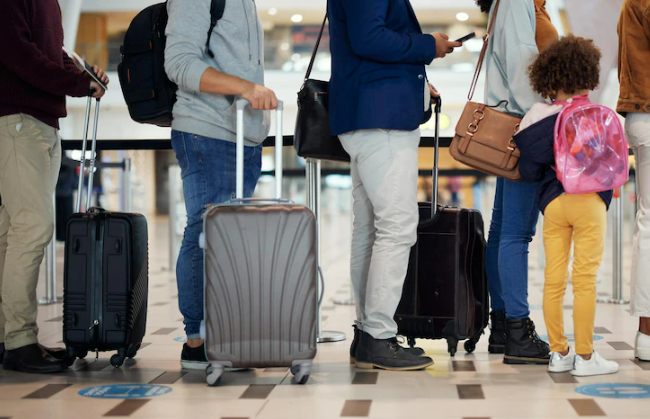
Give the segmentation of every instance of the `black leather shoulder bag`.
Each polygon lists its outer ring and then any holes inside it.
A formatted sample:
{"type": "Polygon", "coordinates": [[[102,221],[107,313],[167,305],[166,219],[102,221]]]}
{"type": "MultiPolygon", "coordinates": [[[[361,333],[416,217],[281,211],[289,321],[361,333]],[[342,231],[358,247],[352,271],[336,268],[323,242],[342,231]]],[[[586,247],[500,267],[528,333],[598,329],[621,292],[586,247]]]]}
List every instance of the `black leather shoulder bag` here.
{"type": "Polygon", "coordinates": [[[294,146],[299,157],[342,162],[350,162],[350,157],[343,148],[337,136],[332,136],[329,128],[328,105],[329,82],[325,81],[310,79],[311,74],[327,20],[326,14],[318,39],[314,48],[303,86],[298,94],[298,112],[294,137],[294,146]]]}

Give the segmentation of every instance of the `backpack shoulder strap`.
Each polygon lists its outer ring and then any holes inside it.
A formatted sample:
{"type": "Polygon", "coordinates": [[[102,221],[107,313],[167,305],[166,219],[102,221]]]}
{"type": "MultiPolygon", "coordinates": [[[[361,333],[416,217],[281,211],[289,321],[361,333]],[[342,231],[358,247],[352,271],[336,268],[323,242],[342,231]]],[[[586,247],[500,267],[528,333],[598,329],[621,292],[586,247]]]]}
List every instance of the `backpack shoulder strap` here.
{"type": "Polygon", "coordinates": [[[211,0],[211,22],[210,27],[208,33],[206,44],[206,50],[208,54],[211,58],[215,58],[213,52],[210,50],[209,45],[210,41],[213,31],[216,26],[218,21],[222,18],[225,10],[226,0],[211,0]]]}

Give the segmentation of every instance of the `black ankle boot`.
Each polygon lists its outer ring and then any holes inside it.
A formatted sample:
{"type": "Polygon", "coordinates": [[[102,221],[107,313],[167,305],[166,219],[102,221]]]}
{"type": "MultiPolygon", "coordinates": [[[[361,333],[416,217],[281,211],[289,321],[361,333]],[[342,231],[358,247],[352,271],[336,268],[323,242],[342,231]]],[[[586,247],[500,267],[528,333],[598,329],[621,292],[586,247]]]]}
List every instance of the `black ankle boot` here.
{"type": "Polygon", "coordinates": [[[490,327],[491,331],[489,341],[488,352],[491,354],[502,354],[505,352],[506,336],[506,314],[503,310],[499,312],[492,312],[490,315],[490,327]]]}
{"type": "Polygon", "coordinates": [[[536,332],[534,322],[529,318],[521,319],[506,319],[506,340],[504,360],[504,364],[533,364],[544,365],[548,364],[550,357],[550,348],[548,344],[540,339],[536,332]]]}
{"type": "Polygon", "coordinates": [[[356,353],[356,367],[362,369],[371,369],[376,368],[385,370],[402,371],[422,370],[434,364],[433,360],[429,357],[413,355],[400,346],[395,338],[389,339],[376,339],[364,332],[360,332],[360,336],[356,353]]]}
{"type": "MultiPolygon", "coordinates": [[[[354,335],[352,343],[350,349],[350,364],[355,364],[356,360],[356,353],[360,337],[360,331],[356,325],[353,325],[354,335]]],[[[409,348],[403,348],[408,353],[415,356],[421,356],[425,354],[425,351],[421,348],[417,347],[409,348]]]]}

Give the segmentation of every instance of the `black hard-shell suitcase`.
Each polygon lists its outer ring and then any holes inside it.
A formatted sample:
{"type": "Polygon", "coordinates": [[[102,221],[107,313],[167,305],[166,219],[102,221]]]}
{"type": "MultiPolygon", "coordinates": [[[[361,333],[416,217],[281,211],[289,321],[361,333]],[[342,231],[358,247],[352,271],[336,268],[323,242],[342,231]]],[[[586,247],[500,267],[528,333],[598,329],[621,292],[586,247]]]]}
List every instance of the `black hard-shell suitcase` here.
{"type": "Polygon", "coordinates": [[[409,345],[414,346],[416,338],[447,339],[449,352],[453,357],[457,350],[458,341],[465,340],[465,350],[469,353],[473,352],[488,322],[489,312],[489,300],[485,264],[486,242],[484,236],[484,225],[481,213],[477,210],[446,207],[437,205],[439,137],[438,122],[442,102],[438,100],[435,107],[436,126],[433,203],[419,203],[420,219],[417,242],[412,249],[401,300],[395,316],[399,334],[408,338],[409,345]]]}
{"type": "MultiPolygon", "coordinates": [[[[83,175],[80,175],[76,212],[68,222],[65,246],[64,271],[64,301],[63,334],[70,365],[77,358],[84,358],[89,352],[118,351],[111,359],[111,365],[120,367],[128,356],[133,359],[141,345],[145,332],[148,296],[148,231],[145,217],[138,214],[108,212],[100,208],[91,208],[85,213],[81,212],[83,175]]],[[[97,100],[90,166],[90,174],[95,166],[96,135],[99,104],[97,100]]],[[[91,102],[89,98],[81,166],[83,174],[91,102]]],[[[93,176],[89,176],[86,208],[90,208],[93,176]]]]}

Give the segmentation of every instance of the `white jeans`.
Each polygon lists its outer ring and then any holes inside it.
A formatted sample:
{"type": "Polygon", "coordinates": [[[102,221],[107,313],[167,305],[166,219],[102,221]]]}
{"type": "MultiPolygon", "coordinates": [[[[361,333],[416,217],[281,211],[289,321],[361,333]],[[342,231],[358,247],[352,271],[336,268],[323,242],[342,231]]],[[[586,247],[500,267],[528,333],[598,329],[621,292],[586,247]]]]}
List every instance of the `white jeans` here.
{"type": "Polygon", "coordinates": [[[631,286],[631,314],[634,316],[650,318],[650,114],[631,113],[626,116],[626,131],[629,144],[634,151],[636,162],[636,173],[638,210],[636,221],[633,251],[631,286]]]}
{"type": "Polygon", "coordinates": [[[419,217],[417,199],[419,130],[409,131],[363,130],[340,135],[341,143],[351,157],[351,173],[353,185],[353,210],[354,216],[351,261],[351,277],[356,298],[357,326],[376,339],[386,339],[394,337],[397,332],[397,326],[393,318],[400,300],[409,260],[410,249],[416,242],[419,217]]]}

